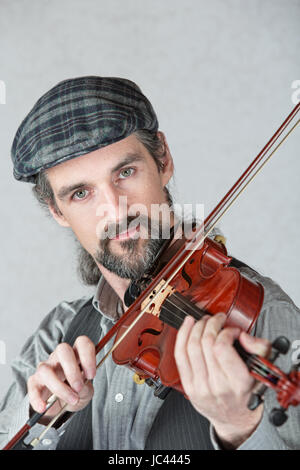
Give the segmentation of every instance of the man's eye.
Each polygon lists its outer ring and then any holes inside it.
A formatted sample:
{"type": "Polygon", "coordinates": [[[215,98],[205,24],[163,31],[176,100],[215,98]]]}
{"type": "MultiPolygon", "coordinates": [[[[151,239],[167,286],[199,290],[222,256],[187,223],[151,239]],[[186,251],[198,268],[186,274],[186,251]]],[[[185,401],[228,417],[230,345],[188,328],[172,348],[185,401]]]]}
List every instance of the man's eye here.
{"type": "Polygon", "coordinates": [[[126,168],[122,170],[121,170],[119,174],[120,178],[123,179],[127,178],[133,174],[134,170],[133,168],[126,168]]]}
{"type": "Polygon", "coordinates": [[[84,199],[86,196],[87,191],[84,189],[76,191],[72,196],[72,199],[78,200],[79,199],[84,199]]]}

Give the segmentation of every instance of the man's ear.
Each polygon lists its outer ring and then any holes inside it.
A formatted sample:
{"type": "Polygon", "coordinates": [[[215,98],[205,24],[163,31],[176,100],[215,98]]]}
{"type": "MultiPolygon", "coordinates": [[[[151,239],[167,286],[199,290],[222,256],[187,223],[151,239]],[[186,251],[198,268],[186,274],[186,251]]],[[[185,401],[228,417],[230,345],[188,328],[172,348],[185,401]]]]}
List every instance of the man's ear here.
{"type": "Polygon", "coordinates": [[[162,162],[161,168],[162,182],[165,187],[173,175],[174,171],[174,166],[173,159],[171,155],[169,147],[165,136],[163,132],[159,131],[158,130],[158,135],[161,141],[163,142],[164,146],[164,153],[161,160],[162,162]]]}
{"type": "Polygon", "coordinates": [[[51,204],[49,202],[48,207],[50,212],[52,216],[58,224],[64,227],[70,227],[70,225],[65,218],[61,212],[55,207],[51,204]]]}

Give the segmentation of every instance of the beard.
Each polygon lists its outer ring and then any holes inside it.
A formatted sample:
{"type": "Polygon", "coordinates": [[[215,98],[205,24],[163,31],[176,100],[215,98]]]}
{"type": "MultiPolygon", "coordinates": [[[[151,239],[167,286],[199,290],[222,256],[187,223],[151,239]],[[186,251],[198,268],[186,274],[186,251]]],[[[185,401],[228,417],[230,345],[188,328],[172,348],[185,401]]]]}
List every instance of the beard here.
{"type": "Polygon", "coordinates": [[[157,222],[153,223],[147,216],[140,216],[138,220],[140,228],[146,231],[147,236],[141,238],[141,236],[117,241],[110,240],[114,236],[124,232],[136,218],[129,216],[119,224],[110,224],[104,235],[101,236],[99,243],[99,248],[95,254],[94,259],[108,270],[121,278],[125,278],[134,281],[141,279],[152,267],[156,257],[161,247],[168,238],[164,232],[161,222],[157,222]],[[118,244],[121,251],[120,255],[116,253],[113,248],[113,244],[118,244]],[[151,237],[150,234],[150,226],[151,228],[151,237]]]}

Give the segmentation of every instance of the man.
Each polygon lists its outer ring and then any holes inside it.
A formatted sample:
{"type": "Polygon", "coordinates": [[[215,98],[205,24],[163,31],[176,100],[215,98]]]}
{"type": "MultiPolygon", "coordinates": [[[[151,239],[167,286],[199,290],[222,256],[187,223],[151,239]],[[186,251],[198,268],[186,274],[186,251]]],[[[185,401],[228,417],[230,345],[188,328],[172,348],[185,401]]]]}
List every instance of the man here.
{"type": "MultiPolygon", "coordinates": [[[[174,353],[182,385],[189,401],[176,391],[156,396],[147,384],[139,385],[132,380],[133,372],[123,366],[117,366],[110,357],[96,374],[96,359],[94,343],[103,337],[125,310],[124,296],[131,281],[139,279],[152,268],[165,239],[161,233],[165,226],[160,217],[156,221],[156,236],[148,237],[152,206],[165,204],[169,209],[171,226],[176,222],[170,210],[172,204],[167,185],[173,175],[173,162],[165,136],[158,129],[158,122],[151,104],[134,83],[124,79],[93,77],[81,77],[60,82],[39,100],[18,129],[12,148],[14,175],[18,180],[35,183],[34,193],[61,226],[71,228],[80,244],[82,275],[87,283],[97,285],[94,299],[80,299],[71,303],[62,302],[44,319],[40,327],[27,342],[13,366],[17,377],[2,404],[0,422],[3,445],[35,411],[41,413],[45,410],[47,398],[54,393],[59,399],[33,428],[29,441],[38,435],[66,403],[66,410],[78,412],[69,420],[66,414],[50,431],[36,448],[133,449],[156,448],[286,449],[298,447],[299,423],[298,409],[290,412],[290,418],[282,428],[275,429],[268,420],[268,413],[277,404],[274,396],[268,392],[264,402],[252,412],[246,407],[255,387],[255,381],[232,345],[236,338],[248,352],[268,356],[271,342],[276,336],[284,334],[291,340],[296,339],[299,325],[299,311],[285,293],[271,280],[263,277],[244,265],[240,269],[252,279],[263,284],[265,291],[264,304],[255,329],[255,337],[233,327],[223,328],[226,317],[222,312],[196,322],[188,315],[178,333],[174,353]],[[157,429],[171,428],[166,441],[159,441],[157,429]],[[138,224],[132,224],[136,216],[136,203],[142,213],[138,224]],[[184,416],[189,416],[190,421],[184,424],[184,416]],[[190,438],[184,429],[189,426],[190,438]]],[[[279,363],[287,369],[292,365],[289,357],[279,363]]],[[[110,341],[104,352],[112,346],[110,341]]]]}

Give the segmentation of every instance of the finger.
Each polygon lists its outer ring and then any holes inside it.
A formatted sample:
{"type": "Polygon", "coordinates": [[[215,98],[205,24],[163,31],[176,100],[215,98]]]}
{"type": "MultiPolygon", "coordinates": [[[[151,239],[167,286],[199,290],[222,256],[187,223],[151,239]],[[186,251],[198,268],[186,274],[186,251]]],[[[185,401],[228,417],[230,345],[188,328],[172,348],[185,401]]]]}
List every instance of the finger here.
{"type": "Polygon", "coordinates": [[[55,394],[58,398],[71,405],[75,405],[79,399],[78,394],[68,385],[58,377],[56,372],[50,365],[46,363],[39,364],[39,366],[35,375],[35,380],[39,387],[43,386],[47,388],[51,394],[55,394]]]}
{"type": "Polygon", "coordinates": [[[206,314],[202,319],[195,324],[191,331],[187,344],[187,349],[189,360],[194,378],[194,380],[198,381],[202,386],[207,379],[208,373],[207,366],[203,352],[202,347],[202,342],[203,334],[206,328],[207,323],[209,322],[211,317],[206,314]]]}
{"type": "Polygon", "coordinates": [[[45,411],[46,405],[46,400],[45,400],[43,395],[44,395],[43,391],[46,389],[35,382],[34,376],[30,376],[27,382],[27,387],[29,400],[32,407],[35,411],[39,413],[43,413],[45,411]]]}
{"type": "Polygon", "coordinates": [[[239,328],[228,327],[223,330],[218,337],[214,347],[216,357],[224,374],[227,378],[233,391],[239,394],[247,393],[253,385],[254,381],[250,374],[247,366],[235,349],[233,345],[234,341],[240,337],[241,333],[239,328]]]}
{"type": "Polygon", "coordinates": [[[213,370],[219,367],[218,361],[216,359],[214,351],[214,346],[218,336],[220,333],[225,323],[226,319],[226,315],[223,313],[218,313],[213,316],[207,321],[202,337],[202,346],[203,352],[207,366],[208,370],[213,370]]]}
{"type": "Polygon", "coordinates": [[[69,344],[65,343],[60,343],[57,347],[55,351],[57,362],[57,369],[56,374],[58,375],[59,369],[62,369],[66,380],[72,389],[76,392],[80,392],[84,385],[84,382],[79,364],[79,361],[73,348],[69,344]]]}
{"type": "Polygon", "coordinates": [[[226,314],[220,313],[215,315],[207,322],[202,338],[202,345],[203,353],[207,368],[208,372],[208,379],[212,393],[216,395],[220,392],[225,393],[228,387],[227,380],[226,376],[224,374],[217,357],[218,352],[215,349],[215,345],[218,340],[219,335],[222,333],[222,329],[226,321],[226,314]]]}
{"type": "Polygon", "coordinates": [[[196,321],[190,316],[186,316],[177,334],[174,350],[174,355],[176,363],[181,380],[183,387],[185,383],[191,382],[193,377],[190,361],[187,352],[187,343],[192,329],[196,321]]]}
{"type": "Polygon", "coordinates": [[[183,326],[178,339],[176,354],[177,354],[177,363],[182,385],[186,394],[190,397],[194,394],[195,388],[201,390],[201,393],[206,393],[208,388],[206,382],[207,372],[204,359],[201,350],[201,335],[209,316],[206,315],[199,321],[195,324],[194,319],[186,320],[183,326]],[[194,369],[192,364],[194,361],[199,365],[195,375],[194,369]]]}
{"type": "Polygon", "coordinates": [[[84,374],[87,379],[91,380],[95,377],[96,373],[96,352],[94,343],[86,336],[79,336],[76,340],[74,344],[74,350],[78,357],[84,374]]]}

